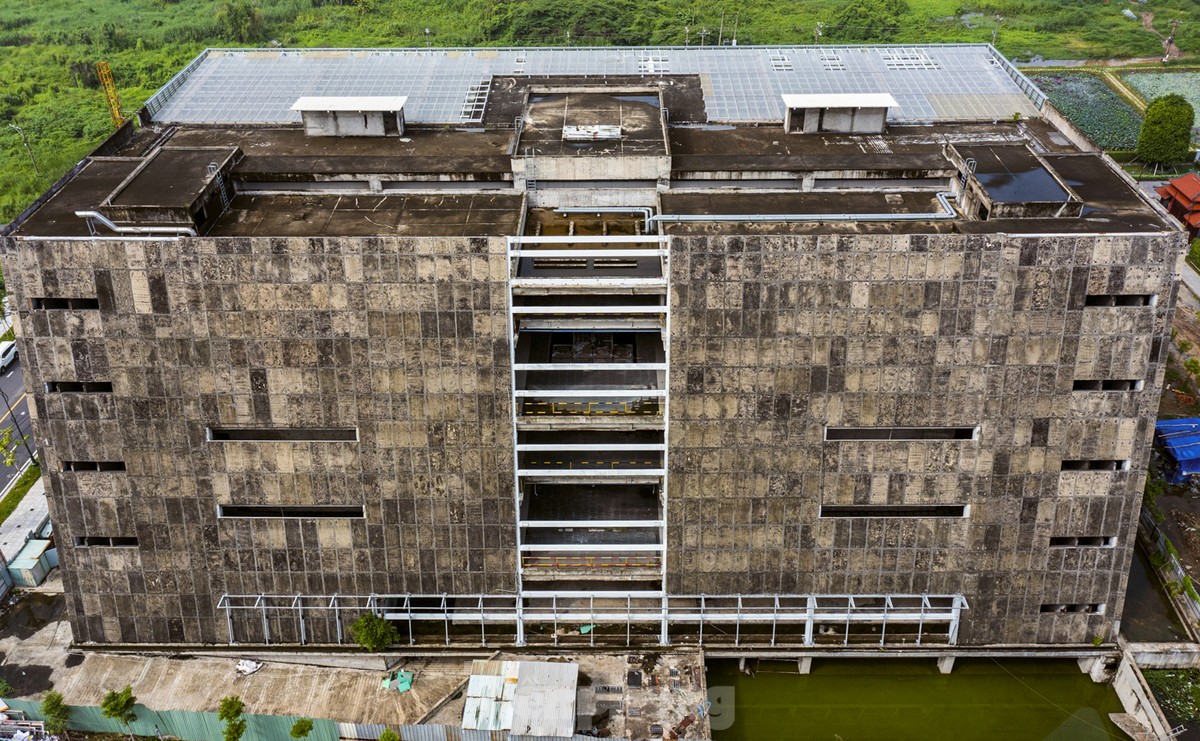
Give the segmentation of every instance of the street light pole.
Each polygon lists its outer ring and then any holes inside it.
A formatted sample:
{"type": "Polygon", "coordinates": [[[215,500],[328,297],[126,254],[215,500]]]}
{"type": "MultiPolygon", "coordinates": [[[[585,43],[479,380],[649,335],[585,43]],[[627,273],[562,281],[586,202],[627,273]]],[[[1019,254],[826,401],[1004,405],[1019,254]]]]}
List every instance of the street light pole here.
{"type": "Polygon", "coordinates": [[[16,433],[22,444],[25,448],[30,459],[34,465],[39,465],[35,454],[28,444],[27,438],[22,432],[9,398],[6,392],[0,387],[0,398],[2,398],[5,405],[8,410],[8,414],[12,417],[13,423],[16,433]]]}
{"type": "Polygon", "coordinates": [[[40,175],[40,169],[32,152],[25,133],[22,128],[12,123],[8,123],[9,127],[17,131],[21,137],[24,147],[33,166],[36,174],[40,175]]]}

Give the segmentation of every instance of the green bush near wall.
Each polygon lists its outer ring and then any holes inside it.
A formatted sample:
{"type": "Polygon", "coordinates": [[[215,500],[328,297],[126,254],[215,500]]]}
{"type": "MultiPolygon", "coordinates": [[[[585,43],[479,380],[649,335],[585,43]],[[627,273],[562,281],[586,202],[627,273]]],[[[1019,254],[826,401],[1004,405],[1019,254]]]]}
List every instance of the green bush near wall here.
{"type": "MultiPolygon", "coordinates": [[[[211,741],[222,737],[224,726],[215,713],[178,710],[155,711],[139,704],[134,707],[139,718],[130,725],[135,735],[153,737],[158,733],[188,741],[211,741]]],[[[278,716],[247,714],[248,728],[241,741],[279,741],[289,738],[292,726],[302,716],[278,716]]],[[[98,707],[82,706],[70,706],[69,728],[76,731],[124,734],[125,730],[119,723],[103,716],[98,707]]],[[[323,719],[313,719],[313,729],[307,738],[313,741],[338,741],[339,735],[336,722],[323,719]]],[[[38,702],[30,700],[6,700],[10,707],[24,713],[31,719],[44,720],[38,702]]]]}

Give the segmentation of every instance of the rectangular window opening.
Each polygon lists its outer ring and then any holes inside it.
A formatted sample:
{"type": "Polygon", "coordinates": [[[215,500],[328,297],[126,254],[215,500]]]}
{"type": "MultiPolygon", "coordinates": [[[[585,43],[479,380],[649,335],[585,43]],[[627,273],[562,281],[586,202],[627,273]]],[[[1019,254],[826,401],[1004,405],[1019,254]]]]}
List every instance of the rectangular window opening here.
{"type": "Polygon", "coordinates": [[[74,540],[75,547],[138,547],[138,538],[134,537],[83,536],[77,536],[74,540]]]}
{"type": "Polygon", "coordinates": [[[1118,380],[1110,379],[1102,380],[1075,380],[1073,384],[1073,390],[1078,391],[1140,391],[1143,387],[1143,380],[1137,379],[1122,379],[1118,380]]]}
{"type": "Polygon", "coordinates": [[[207,439],[214,442],[233,441],[260,442],[356,442],[358,438],[358,428],[211,428],[207,429],[207,439]]]}
{"type": "Polygon", "coordinates": [[[1040,613],[1064,613],[1087,614],[1104,614],[1106,606],[1105,603],[1049,603],[1040,605],[1040,613]]]}
{"type": "Polygon", "coordinates": [[[365,519],[365,508],[361,506],[323,505],[218,505],[218,518],[276,518],[325,519],[365,519]]]}
{"type": "Polygon", "coordinates": [[[60,470],[64,472],[96,471],[100,472],[122,472],[126,471],[126,464],[122,461],[60,461],[60,470]]]}
{"type": "Polygon", "coordinates": [[[926,441],[949,440],[971,440],[976,438],[978,427],[826,427],[825,441],[926,441]]]}
{"type": "Polygon", "coordinates": [[[1099,460],[1062,460],[1061,465],[1061,471],[1109,471],[1128,470],[1130,467],[1130,460],[1117,460],[1101,459],[1099,460]]]}
{"type": "Polygon", "coordinates": [[[1052,536],[1049,541],[1050,547],[1055,548],[1085,547],[1094,548],[1108,548],[1115,547],[1116,543],[1116,536],[1052,536]]]}
{"type": "Polygon", "coordinates": [[[89,382],[67,381],[50,381],[45,383],[45,389],[46,393],[111,393],[114,385],[110,382],[89,382]]]}
{"type": "Polygon", "coordinates": [[[32,310],[99,310],[99,302],[97,298],[69,298],[47,297],[36,297],[30,299],[30,305],[32,310]]]}
{"type": "Polygon", "coordinates": [[[1154,306],[1157,298],[1155,294],[1089,294],[1086,299],[1085,306],[1124,307],[1154,306]]]}
{"type": "Polygon", "coordinates": [[[823,518],[884,517],[897,518],[960,518],[968,516],[968,508],[964,505],[822,505],[819,516],[823,518]]]}

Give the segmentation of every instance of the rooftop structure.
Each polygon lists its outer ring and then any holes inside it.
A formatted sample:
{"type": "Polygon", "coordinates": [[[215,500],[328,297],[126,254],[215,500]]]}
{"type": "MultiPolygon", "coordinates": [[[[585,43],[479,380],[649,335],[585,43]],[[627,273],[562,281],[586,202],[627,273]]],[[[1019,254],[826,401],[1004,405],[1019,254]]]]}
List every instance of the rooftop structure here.
{"type": "Polygon", "coordinates": [[[1091,652],[1094,638],[1116,639],[1185,239],[1174,219],[1053,110],[1043,95],[988,45],[907,47],[206,51],[150,100],[144,110],[10,226],[3,246],[78,641],[101,643],[340,643],[363,610],[391,619],[411,644],[685,644],[842,651],[864,645],[906,651],[1007,644],[1091,652]]]}

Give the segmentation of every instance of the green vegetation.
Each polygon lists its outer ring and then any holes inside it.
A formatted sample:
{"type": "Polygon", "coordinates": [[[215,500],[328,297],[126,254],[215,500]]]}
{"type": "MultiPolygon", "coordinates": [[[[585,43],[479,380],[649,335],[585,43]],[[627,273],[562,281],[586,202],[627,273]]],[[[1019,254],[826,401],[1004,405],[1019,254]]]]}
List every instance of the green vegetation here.
{"type": "Polygon", "coordinates": [[[399,634],[396,628],[388,621],[369,612],[361,615],[350,627],[351,638],[369,652],[380,652],[399,641],[399,634]]]}
{"type": "Polygon", "coordinates": [[[1200,670],[1194,669],[1182,670],[1145,670],[1143,673],[1155,696],[1173,722],[1190,722],[1200,719],[1200,670]]]}
{"type": "Polygon", "coordinates": [[[3,333],[0,337],[0,342],[9,341],[15,340],[15,327],[9,327],[9,329],[3,333]]]}
{"type": "Polygon", "coordinates": [[[138,718],[133,708],[138,700],[132,692],[131,685],[126,685],[121,691],[111,690],[106,693],[101,701],[100,707],[103,716],[115,720],[125,726],[126,730],[132,741],[133,735],[130,724],[138,718]]]}
{"type": "Polygon", "coordinates": [[[308,737],[314,727],[313,721],[308,718],[300,718],[295,722],[290,730],[290,736],[294,739],[303,739],[308,737]]]}
{"type": "Polygon", "coordinates": [[[0,678],[0,697],[5,699],[12,698],[15,694],[15,690],[11,684],[6,679],[0,678]]]}
{"type": "Polygon", "coordinates": [[[1138,157],[1144,163],[1157,166],[1176,164],[1187,159],[1192,128],[1195,117],[1192,105],[1180,95],[1169,94],[1152,101],[1147,108],[1136,149],[1138,157]]]}
{"type": "MultiPolygon", "coordinates": [[[[1200,72],[1133,72],[1122,75],[1124,81],[1138,93],[1144,100],[1149,101],[1168,94],[1178,94],[1185,98],[1192,106],[1194,110],[1200,109],[1200,72]]],[[[1200,145],[1200,126],[1194,126],[1192,132],[1192,141],[1200,145]]]]}
{"type": "Polygon", "coordinates": [[[1048,95],[1053,105],[1103,149],[1131,149],[1136,145],[1142,118],[1126,101],[1119,96],[1099,77],[1089,72],[1031,74],[1030,78],[1048,95]]]}
{"type": "MultiPolygon", "coordinates": [[[[918,43],[991,41],[995,30],[999,50],[1015,58],[1066,58],[1153,57],[1162,53],[1158,36],[1120,14],[1123,4],[1076,0],[812,0],[802,3],[762,0],[699,4],[686,0],[615,0],[602,4],[577,0],[149,0],[38,0],[0,0],[0,167],[0,222],[10,221],[109,134],[113,128],[94,65],[101,60],[110,62],[126,114],[133,112],[203,48],[236,45],[326,46],[435,46],[689,44],[782,44],[879,42],[918,43]],[[28,142],[36,168],[12,124],[20,128],[28,142]]],[[[1176,44],[1184,50],[1200,50],[1200,5],[1182,0],[1152,0],[1136,10],[1156,14],[1159,33],[1166,31],[1165,19],[1182,19],[1176,44]]]]}
{"type": "Polygon", "coordinates": [[[45,720],[45,730],[54,736],[66,736],[69,717],[69,707],[65,702],[62,693],[52,690],[46,692],[40,704],[40,711],[45,720]]]}
{"type": "Polygon", "coordinates": [[[386,727],[379,737],[378,741],[401,741],[400,736],[393,730],[386,727]]]}
{"type": "MultiPolygon", "coordinates": [[[[9,493],[0,503],[0,523],[4,522],[15,510],[33,485],[41,477],[40,467],[31,464],[18,479],[16,483],[9,493]]],[[[4,692],[0,692],[1,697],[4,692]]]]}
{"type": "Polygon", "coordinates": [[[224,697],[219,704],[218,718],[225,723],[223,734],[223,741],[239,741],[247,729],[247,722],[243,715],[245,707],[244,703],[237,695],[224,697]]]}

